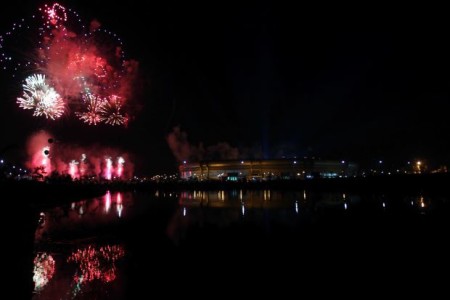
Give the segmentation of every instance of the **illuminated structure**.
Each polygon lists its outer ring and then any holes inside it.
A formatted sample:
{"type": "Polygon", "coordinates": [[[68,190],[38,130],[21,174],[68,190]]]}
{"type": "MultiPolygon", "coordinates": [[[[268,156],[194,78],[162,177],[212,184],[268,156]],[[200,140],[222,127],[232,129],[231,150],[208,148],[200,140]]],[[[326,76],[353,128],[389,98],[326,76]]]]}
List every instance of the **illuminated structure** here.
{"type": "Polygon", "coordinates": [[[218,161],[205,161],[192,163],[184,162],[179,166],[180,178],[187,180],[191,179],[196,180],[225,180],[230,181],[251,180],[299,179],[312,178],[324,178],[347,177],[356,175],[358,168],[357,164],[352,162],[340,161],[329,161],[305,159],[304,160],[288,159],[279,159],[277,160],[240,160],[218,161]]]}

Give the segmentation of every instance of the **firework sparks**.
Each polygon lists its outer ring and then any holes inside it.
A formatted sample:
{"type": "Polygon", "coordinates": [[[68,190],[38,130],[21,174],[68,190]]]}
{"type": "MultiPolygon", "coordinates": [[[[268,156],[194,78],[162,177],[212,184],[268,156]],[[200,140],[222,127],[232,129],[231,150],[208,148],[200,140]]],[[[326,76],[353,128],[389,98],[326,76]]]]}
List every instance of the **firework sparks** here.
{"type": "Polygon", "coordinates": [[[110,246],[109,245],[97,248],[93,246],[89,246],[86,248],[81,250],[79,249],[70,256],[67,261],[78,263],[81,273],[74,276],[74,281],[77,283],[86,283],[95,280],[101,280],[104,282],[112,282],[116,277],[116,269],[115,262],[124,256],[125,252],[122,246],[118,245],[114,245],[110,246]]]}
{"type": "Polygon", "coordinates": [[[111,180],[112,176],[112,170],[113,168],[112,159],[108,157],[108,158],[105,159],[106,162],[105,177],[107,180],[111,180]]]}
{"type": "Polygon", "coordinates": [[[116,125],[124,125],[128,122],[128,118],[126,115],[122,114],[121,110],[122,106],[119,97],[115,96],[114,96],[110,98],[110,100],[104,103],[100,110],[103,117],[105,123],[108,124],[115,126],[116,125]]]}
{"type": "Polygon", "coordinates": [[[79,164],[76,160],[72,160],[69,164],[69,173],[72,178],[77,178],[78,176],[78,164],[79,164]]]}
{"type": "Polygon", "coordinates": [[[85,175],[86,171],[87,158],[86,154],[82,153],[81,156],[79,170],[80,176],[83,177],[85,175]]]}
{"type": "Polygon", "coordinates": [[[35,286],[35,291],[40,291],[49,281],[53,277],[55,270],[55,262],[52,256],[44,252],[37,255],[34,260],[34,264],[33,279],[35,286]]]}
{"type": "Polygon", "coordinates": [[[45,75],[40,74],[35,74],[26,78],[26,84],[23,85],[24,92],[22,97],[17,98],[17,102],[22,109],[34,109],[33,116],[44,116],[53,120],[61,117],[64,112],[64,102],[58,93],[46,83],[45,75]]]}
{"type": "Polygon", "coordinates": [[[102,114],[101,116],[100,111],[102,107],[106,102],[106,100],[100,97],[90,94],[89,94],[84,98],[87,98],[86,103],[87,101],[87,111],[83,112],[78,112],[74,113],[79,117],[79,119],[90,125],[96,125],[102,121],[103,119],[102,114]]]}
{"type": "Polygon", "coordinates": [[[47,24],[51,24],[51,25],[55,26],[59,23],[67,21],[67,18],[66,9],[58,3],[54,3],[50,8],[48,5],[43,6],[46,8],[44,10],[48,17],[48,19],[47,24]]]}
{"type": "Polygon", "coordinates": [[[23,95],[16,100],[20,108],[34,110],[33,116],[42,116],[52,120],[60,118],[65,111],[73,112],[78,119],[89,125],[96,125],[102,122],[109,125],[126,125],[128,121],[129,110],[132,106],[128,101],[137,69],[137,62],[125,60],[122,41],[117,35],[101,27],[98,22],[92,22],[90,26],[84,26],[79,15],[72,10],[64,7],[57,2],[39,9],[41,16],[33,16],[31,21],[24,19],[14,24],[10,30],[0,37],[0,64],[15,77],[27,72],[38,70],[40,74],[30,76],[26,80],[23,95]]]}
{"type": "Polygon", "coordinates": [[[76,178],[86,180],[95,178],[103,180],[122,179],[122,180],[131,178],[133,174],[133,162],[129,155],[121,150],[109,147],[93,146],[89,146],[88,148],[66,144],[60,141],[57,143],[48,141],[53,139],[51,134],[44,131],[40,131],[29,137],[27,144],[27,152],[29,156],[27,163],[27,167],[31,169],[41,168],[44,177],[55,171],[60,174],[69,175],[74,179],[76,178]]]}

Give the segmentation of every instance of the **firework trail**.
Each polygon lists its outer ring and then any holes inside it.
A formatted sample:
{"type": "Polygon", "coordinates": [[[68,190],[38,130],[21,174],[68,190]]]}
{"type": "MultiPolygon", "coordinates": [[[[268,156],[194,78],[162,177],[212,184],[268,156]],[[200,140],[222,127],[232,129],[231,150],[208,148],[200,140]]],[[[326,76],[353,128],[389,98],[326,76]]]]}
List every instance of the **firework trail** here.
{"type": "Polygon", "coordinates": [[[117,35],[101,27],[97,21],[91,22],[90,26],[85,26],[77,13],[57,3],[39,8],[39,14],[35,15],[29,20],[23,19],[12,26],[11,30],[0,36],[0,63],[6,71],[17,77],[32,73],[25,80],[23,95],[16,100],[20,108],[34,110],[33,116],[42,116],[52,120],[58,119],[67,111],[71,111],[80,120],[89,125],[96,125],[100,123],[112,125],[127,125],[132,107],[131,86],[137,74],[137,62],[125,60],[122,42],[117,35]]]}

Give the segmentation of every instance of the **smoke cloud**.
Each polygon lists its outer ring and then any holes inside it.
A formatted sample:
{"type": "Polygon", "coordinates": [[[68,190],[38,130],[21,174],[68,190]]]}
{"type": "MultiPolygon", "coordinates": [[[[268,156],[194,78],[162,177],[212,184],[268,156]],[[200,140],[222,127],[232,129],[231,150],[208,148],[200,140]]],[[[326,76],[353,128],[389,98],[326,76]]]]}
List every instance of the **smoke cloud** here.
{"type": "Polygon", "coordinates": [[[189,143],[186,132],[182,131],[179,126],[174,127],[173,131],[166,136],[166,140],[174,156],[180,162],[186,160],[192,161],[211,160],[231,160],[240,158],[239,150],[225,142],[221,142],[215,145],[212,145],[205,148],[202,142],[197,145],[193,145],[189,143]]]}

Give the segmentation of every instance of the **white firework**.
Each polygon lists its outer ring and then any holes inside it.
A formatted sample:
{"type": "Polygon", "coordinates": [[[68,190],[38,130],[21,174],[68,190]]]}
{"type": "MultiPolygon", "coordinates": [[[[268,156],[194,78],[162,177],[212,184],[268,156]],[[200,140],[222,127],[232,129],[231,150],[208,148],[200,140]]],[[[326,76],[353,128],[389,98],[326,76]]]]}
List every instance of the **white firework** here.
{"type": "Polygon", "coordinates": [[[64,103],[60,95],[51,87],[46,83],[45,75],[39,74],[29,76],[25,79],[26,83],[23,86],[24,91],[22,97],[17,98],[17,102],[22,109],[34,109],[33,116],[44,116],[53,120],[61,117],[64,112],[64,103]]]}

